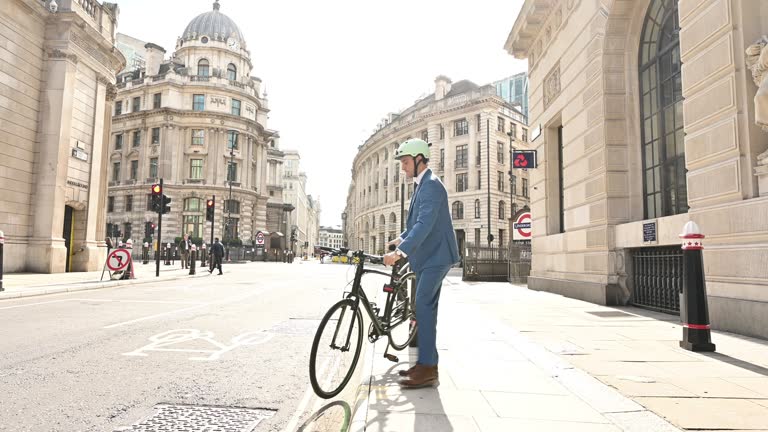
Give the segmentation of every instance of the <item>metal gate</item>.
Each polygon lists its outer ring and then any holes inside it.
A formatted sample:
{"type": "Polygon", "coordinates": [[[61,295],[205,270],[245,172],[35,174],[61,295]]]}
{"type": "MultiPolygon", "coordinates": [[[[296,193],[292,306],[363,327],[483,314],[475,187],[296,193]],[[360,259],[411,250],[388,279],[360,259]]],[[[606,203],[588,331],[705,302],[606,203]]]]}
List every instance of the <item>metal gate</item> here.
{"type": "Polygon", "coordinates": [[[680,246],[667,246],[636,249],[632,251],[632,274],[633,288],[632,303],[637,306],[673,314],[679,314],[680,308],[679,304],[682,291],[683,268],[682,251],[680,246]]]}
{"type": "Polygon", "coordinates": [[[494,246],[490,247],[486,246],[478,246],[471,243],[466,243],[462,260],[463,268],[463,280],[472,281],[483,281],[506,282],[508,277],[508,251],[506,246],[494,246]]]}

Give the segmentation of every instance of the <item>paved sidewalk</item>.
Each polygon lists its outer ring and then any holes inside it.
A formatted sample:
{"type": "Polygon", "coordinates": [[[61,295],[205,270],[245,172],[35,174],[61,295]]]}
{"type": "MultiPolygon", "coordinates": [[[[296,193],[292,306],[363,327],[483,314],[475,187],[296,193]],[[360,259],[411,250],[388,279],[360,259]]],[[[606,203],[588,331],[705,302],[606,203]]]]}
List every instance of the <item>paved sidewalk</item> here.
{"type": "Polygon", "coordinates": [[[201,270],[198,263],[195,276],[190,276],[188,269],[181,269],[181,265],[178,260],[172,265],[167,266],[161,261],[159,278],[155,276],[156,269],[154,260],[147,264],[143,264],[139,261],[134,263],[135,267],[134,274],[136,278],[131,280],[109,280],[109,273],[105,271],[101,280],[102,274],[101,270],[93,272],[77,272],[52,274],[34,273],[12,273],[3,275],[3,285],[4,291],[0,292],[0,300],[65,292],[147,283],[191,277],[208,276],[207,267],[201,270]]]}
{"type": "Polygon", "coordinates": [[[451,276],[443,289],[439,314],[438,345],[440,356],[440,387],[416,390],[400,390],[395,372],[415,362],[415,350],[400,353],[400,364],[391,363],[382,357],[386,341],[379,341],[364,371],[371,377],[361,385],[363,402],[354,417],[352,431],[580,431],[589,432],[707,430],[768,430],[768,342],[720,332],[712,332],[718,353],[693,353],[677,347],[682,333],[677,317],[633,308],[608,308],[548,293],[531,291],[524,287],[498,283],[465,283],[451,276]]]}

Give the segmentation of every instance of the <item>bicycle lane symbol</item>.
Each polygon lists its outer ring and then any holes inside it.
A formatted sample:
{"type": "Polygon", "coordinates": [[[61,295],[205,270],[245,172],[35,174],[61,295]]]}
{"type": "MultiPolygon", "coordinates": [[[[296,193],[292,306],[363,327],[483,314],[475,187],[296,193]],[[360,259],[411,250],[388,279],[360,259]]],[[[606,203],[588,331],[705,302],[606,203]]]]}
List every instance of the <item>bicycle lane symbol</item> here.
{"type": "Polygon", "coordinates": [[[201,355],[187,358],[190,360],[201,361],[211,361],[218,360],[225,354],[238,348],[262,344],[270,340],[275,334],[263,331],[246,332],[234,337],[226,344],[216,341],[212,332],[193,329],[178,329],[160,333],[149,338],[150,343],[134,351],[122,354],[126,356],[148,356],[150,352],[165,352],[196,353],[201,355]],[[211,345],[212,349],[186,348],[180,345],[194,341],[203,341],[211,345]]]}

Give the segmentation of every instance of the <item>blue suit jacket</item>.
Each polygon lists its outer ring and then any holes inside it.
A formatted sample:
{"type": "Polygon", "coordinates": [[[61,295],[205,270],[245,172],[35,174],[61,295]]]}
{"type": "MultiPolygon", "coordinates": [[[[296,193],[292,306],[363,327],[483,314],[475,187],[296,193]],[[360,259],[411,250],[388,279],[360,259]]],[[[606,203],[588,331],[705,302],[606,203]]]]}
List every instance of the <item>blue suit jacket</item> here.
{"type": "Polygon", "coordinates": [[[405,230],[401,235],[402,241],[398,248],[406,254],[413,270],[417,272],[430,267],[436,267],[451,266],[459,261],[459,254],[448,203],[447,191],[439,178],[429,168],[424,174],[420,183],[411,201],[405,230]]]}

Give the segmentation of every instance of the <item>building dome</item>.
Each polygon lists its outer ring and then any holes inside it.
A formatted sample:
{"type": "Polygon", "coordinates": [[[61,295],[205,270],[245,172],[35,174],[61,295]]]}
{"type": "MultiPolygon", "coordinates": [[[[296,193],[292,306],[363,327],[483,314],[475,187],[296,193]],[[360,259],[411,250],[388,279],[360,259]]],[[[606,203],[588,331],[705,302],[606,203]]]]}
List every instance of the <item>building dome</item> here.
{"type": "Polygon", "coordinates": [[[183,34],[182,38],[186,40],[198,39],[205,35],[212,40],[218,40],[223,41],[230,37],[233,37],[243,44],[244,38],[239,28],[232,19],[220,12],[220,3],[216,0],[213,6],[213,10],[199,15],[190,21],[183,34]]]}

